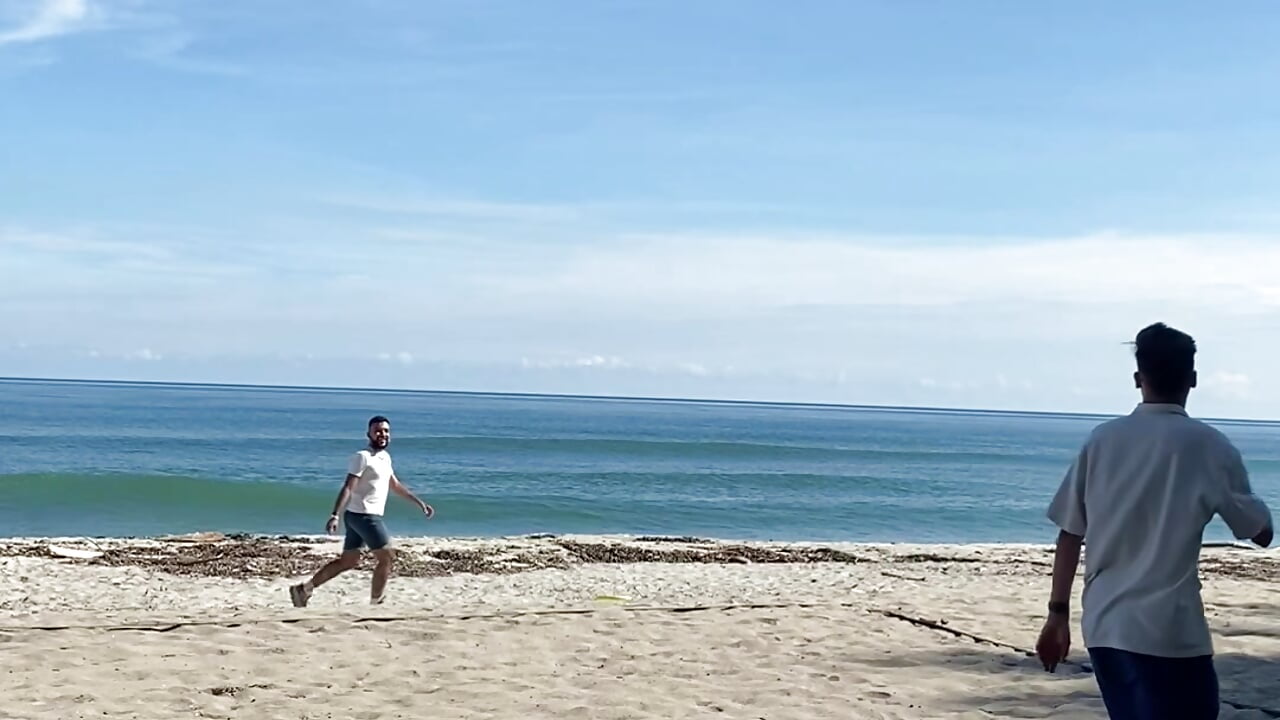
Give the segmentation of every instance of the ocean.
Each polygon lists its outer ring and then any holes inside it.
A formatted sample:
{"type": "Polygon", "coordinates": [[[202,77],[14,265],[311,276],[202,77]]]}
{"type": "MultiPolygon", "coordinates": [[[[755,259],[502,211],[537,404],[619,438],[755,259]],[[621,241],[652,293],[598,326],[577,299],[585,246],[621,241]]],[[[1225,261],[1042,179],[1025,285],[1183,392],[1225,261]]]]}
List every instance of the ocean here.
{"type": "MultiPolygon", "coordinates": [[[[1106,418],[1068,415],[770,404],[328,389],[0,380],[0,536],[144,536],[202,531],[296,534],[321,534],[351,453],[363,447],[366,421],[374,413],[390,416],[393,432],[390,449],[399,477],[438,510],[430,522],[397,497],[389,498],[387,520],[394,535],[495,536],[547,533],[688,535],[729,539],[898,542],[1051,542],[1055,534],[1043,511],[1089,429],[1106,418]]],[[[1256,490],[1275,508],[1280,507],[1280,423],[1216,421],[1244,452],[1256,490]]],[[[1215,519],[1205,540],[1229,540],[1225,526],[1215,519]]]]}

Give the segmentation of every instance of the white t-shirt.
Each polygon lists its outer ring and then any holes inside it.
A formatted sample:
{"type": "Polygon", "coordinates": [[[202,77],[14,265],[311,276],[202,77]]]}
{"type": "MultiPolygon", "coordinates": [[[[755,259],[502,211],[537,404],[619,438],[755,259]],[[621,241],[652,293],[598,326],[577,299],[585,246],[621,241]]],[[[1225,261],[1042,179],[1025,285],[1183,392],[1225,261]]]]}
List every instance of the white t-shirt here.
{"type": "Polygon", "coordinates": [[[348,475],[357,475],[359,479],[352,491],[346,509],[352,512],[375,515],[383,515],[390,481],[393,473],[392,461],[388,451],[384,450],[376,452],[365,449],[352,454],[348,467],[348,475]]]}
{"type": "Polygon", "coordinates": [[[1206,424],[1188,417],[1182,406],[1142,403],[1131,415],[1107,422],[1094,430],[1054,497],[1047,515],[1064,531],[1085,537],[1085,582],[1082,605],[1082,629],[1086,647],[1105,647],[1164,657],[1189,657],[1213,654],[1212,641],[1201,602],[1198,563],[1204,528],[1216,513],[1221,516],[1238,539],[1255,538],[1270,522],[1270,510],[1252,491],[1240,453],[1223,434],[1206,424]]]}

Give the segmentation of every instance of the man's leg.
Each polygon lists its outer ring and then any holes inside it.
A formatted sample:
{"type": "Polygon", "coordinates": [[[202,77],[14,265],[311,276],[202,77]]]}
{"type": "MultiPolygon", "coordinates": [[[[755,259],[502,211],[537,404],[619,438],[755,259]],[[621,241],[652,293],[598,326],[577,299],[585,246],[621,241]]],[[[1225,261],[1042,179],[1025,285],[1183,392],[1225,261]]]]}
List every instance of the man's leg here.
{"type": "Polygon", "coordinates": [[[1195,712],[1199,713],[1196,717],[1206,720],[1215,720],[1219,717],[1220,705],[1220,685],[1212,655],[1185,659],[1180,666],[1186,675],[1180,683],[1188,687],[1195,686],[1195,712]]]}
{"type": "Polygon", "coordinates": [[[370,600],[374,605],[382,602],[386,585],[394,564],[394,555],[389,534],[381,516],[375,515],[361,516],[361,533],[376,559],[376,563],[373,573],[370,600]]]}
{"type": "Polygon", "coordinates": [[[365,541],[357,528],[353,527],[348,513],[346,523],[343,550],[338,558],[328,563],[315,573],[310,580],[290,587],[290,596],[294,607],[305,607],[314,589],[344,572],[357,567],[359,560],[359,552],[365,541]]]}
{"type": "Polygon", "coordinates": [[[371,602],[377,604],[382,602],[384,591],[394,563],[394,550],[389,547],[385,547],[374,551],[376,563],[373,573],[371,592],[371,602]]]}
{"type": "Polygon", "coordinates": [[[1089,652],[1093,663],[1094,673],[1111,720],[1217,720],[1219,705],[1218,682],[1211,656],[1191,658],[1168,658],[1145,655],[1108,648],[1091,648],[1089,652]]]}
{"type": "Polygon", "coordinates": [[[315,589],[344,572],[357,567],[359,560],[359,549],[346,550],[337,558],[331,561],[318,570],[308,581],[290,587],[290,596],[295,607],[305,607],[315,589]]]}
{"type": "Polygon", "coordinates": [[[315,573],[309,582],[312,588],[317,588],[340,574],[356,567],[359,561],[359,549],[345,550],[339,557],[328,563],[315,573]]]}
{"type": "Polygon", "coordinates": [[[1150,717],[1172,720],[1216,720],[1219,715],[1219,691],[1218,680],[1211,656],[1172,658],[1143,656],[1147,672],[1143,674],[1141,684],[1143,691],[1142,701],[1150,717]]]}
{"type": "Polygon", "coordinates": [[[1092,662],[1093,672],[1110,720],[1145,720],[1138,706],[1138,678],[1130,653],[1112,648],[1089,648],[1088,651],[1092,662]]]}

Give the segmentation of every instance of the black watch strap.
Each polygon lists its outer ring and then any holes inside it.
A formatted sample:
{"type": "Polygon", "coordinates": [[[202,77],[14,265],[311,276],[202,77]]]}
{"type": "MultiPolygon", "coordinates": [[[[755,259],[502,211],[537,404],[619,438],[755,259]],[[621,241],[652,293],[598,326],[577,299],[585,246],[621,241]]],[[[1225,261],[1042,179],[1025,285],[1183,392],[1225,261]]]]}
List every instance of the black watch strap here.
{"type": "Polygon", "coordinates": [[[1050,614],[1063,615],[1069,614],[1069,605],[1067,602],[1059,601],[1050,601],[1048,604],[1048,610],[1050,614]]]}

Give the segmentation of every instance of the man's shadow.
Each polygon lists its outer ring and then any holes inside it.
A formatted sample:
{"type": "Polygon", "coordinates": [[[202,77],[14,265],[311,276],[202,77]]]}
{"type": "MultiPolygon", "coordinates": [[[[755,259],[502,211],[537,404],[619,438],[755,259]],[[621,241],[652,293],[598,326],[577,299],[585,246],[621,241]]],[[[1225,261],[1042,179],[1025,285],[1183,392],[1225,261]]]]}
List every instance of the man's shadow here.
{"type": "MultiPolygon", "coordinates": [[[[900,670],[905,667],[918,668],[919,673],[935,668],[970,676],[964,691],[940,700],[950,712],[982,712],[999,717],[1054,717],[1045,713],[1046,709],[1055,708],[1065,716],[1079,717],[1081,713],[1095,713],[1098,718],[1106,718],[1087,653],[1074,649],[1071,657],[1052,674],[1047,673],[1036,658],[1017,651],[980,643],[960,643],[927,650],[905,650],[881,657],[859,658],[858,662],[900,670]]],[[[1214,657],[1220,681],[1221,718],[1280,718],[1280,655],[1260,656],[1235,653],[1220,653],[1214,657]]]]}

